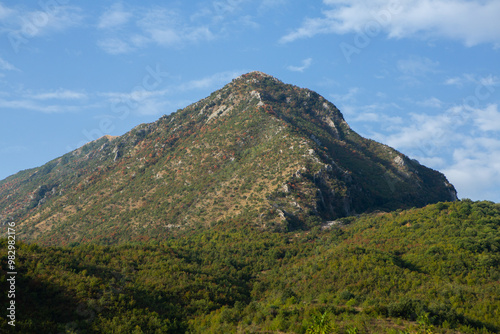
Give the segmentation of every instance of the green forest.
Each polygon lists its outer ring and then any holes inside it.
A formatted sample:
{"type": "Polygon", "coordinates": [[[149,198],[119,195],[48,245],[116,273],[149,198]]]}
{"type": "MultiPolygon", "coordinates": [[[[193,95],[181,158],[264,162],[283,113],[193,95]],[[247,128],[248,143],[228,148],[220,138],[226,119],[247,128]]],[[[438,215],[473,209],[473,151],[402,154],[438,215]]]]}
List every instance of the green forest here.
{"type": "Polygon", "coordinates": [[[1,239],[0,303],[3,314],[0,318],[0,332],[6,333],[338,333],[500,333],[500,203],[463,201],[442,202],[421,208],[373,213],[339,219],[325,226],[319,223],[307,230],[283,231],[264,229],[243,217],[221,220],[206,228],[193,228],[159,239],[110,245],[95,243],[75,243],[65,246],[46,246],[16,241],[16,327],[9,326],[7,316],[7,239],[1,239]]]}

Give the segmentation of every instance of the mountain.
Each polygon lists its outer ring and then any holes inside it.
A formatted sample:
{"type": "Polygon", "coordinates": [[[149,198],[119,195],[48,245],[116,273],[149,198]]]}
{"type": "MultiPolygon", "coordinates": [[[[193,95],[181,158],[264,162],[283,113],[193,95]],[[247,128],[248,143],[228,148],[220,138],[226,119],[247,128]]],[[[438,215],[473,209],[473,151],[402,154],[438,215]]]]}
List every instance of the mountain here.
{"type": "Polygon", "coordinates": [[[254,224],[264,229],[283,231],[311,228],[346,216],[379,210],[384,211],[423,206],[429,203],[457,200],[456,191],[442,174],[422,165],[390,147],[360,136],[350,128],[335,105],[313,91],[286,84],[271,76],[260,72],[251,72],[237,78],[210,96],[149,124],[142,124],[120,137],[105,136],[38,168],[22,171],[0,182],[0,222],[16,221],[19,239],[62,245],[77,242],[117,243],[121,241],[157,239],[182,230],[205,227],[230,219],[254,224]]]}

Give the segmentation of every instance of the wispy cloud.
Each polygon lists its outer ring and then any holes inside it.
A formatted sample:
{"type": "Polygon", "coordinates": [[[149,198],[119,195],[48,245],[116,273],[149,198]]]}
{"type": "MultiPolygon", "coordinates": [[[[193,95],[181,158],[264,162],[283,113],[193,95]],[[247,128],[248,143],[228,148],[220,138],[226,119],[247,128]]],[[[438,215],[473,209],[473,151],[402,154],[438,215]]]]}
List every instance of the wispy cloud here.
{"type": "Polygon", "coordinates": [[[49,8],[51,10],[45,10],[42,6],[38,10],[26,11],[17,7],[9,8],[4,7],[0,10],[4,13],[8,13],[8,19],[4,21],[5,32],[20,34],[23,38],[30,38],[48,34],[49,33],[63,31],[81,24],[83,20],[83,16],[80,8],[75,6],[58,5],[49,8]]]}
{"type": "Polygon", "coordinates": [[[13,99],[9,100],[0,98],[0,108],[10,110],[8,109],[21,110],[27,110],[45,113],[59,113],[76,112],[82,110],[82,106],[69,105],[53,104],[43,104],[32,100],[26,99],[13,99]]]}
{"type": "Polygon", "coordinates": [[[500,131],[500,113],[498,109],[498,104],[490,104],[486,108],[482,109],[476,109],[474,112],[474,122],[477,127],[481,130],[486,132],[487,131],[500,131]]]}
{"type": "MultiPolygon", "coordinates": [[[[384,128],[389,129],[393,126],[399,127],[403,122],[403,118],[398,116],[391,116],[384,113],[384,111],[391,110],[399,110],[402,108],[395,103],[373,103],[366,105],[358,105],[350,104],[342,106],[342,109],[345,114],[349,116],[349,121],[355,122],[372,123],[382,123],[384,128]]],[[[353,101],[352,96],[346,96],[348,101],[352,103],[353,101]]]]}
{"type": "Polygon", "coordinates": [[[100,16],[96,25],[104,35],[98,39],[98,46],[107,53],[115,55],[133,52],[145,47],[152,46],[182,48],[193,44],[204,43],[223,38],[234,32],[249,29],[257,29],[261,26],[256,19],[268,10],[284,4],[286,0],[263,0],[256,6],[251,0],[216,0],[200,4],[195,12],[188,12],[179,5],[172,4],[146,7],[138,5],[132,7],[129,3],[126,7],[120,3],[115,3],[100,16]],[[118,29],[125,26],[133,26],[134,30],[118,29]]]}
{"type": "Polygon", "coordinates": [[[425,75],[428,73],[434,73],[439,66],[439,62],[435,61],[425,57],[415,56],[411,56],[407,58],[402,59],[397,62],[397,66],[398,70],[404,74],[409,75],[418,76],[425,75]]]}
{"type": "Polygon", "coordinates": [[[139,102],[147,99],[160,97],[165,96],[172,93],[172,89],[167,88],[160,90],[153,90],[137,89],[130,92],[108,92],[98,93],[98,95],[103,97],[108,98],[113,101],[125,100],[129,100],[139,102]]]}
{"type": "Polygon", "coordinates": [[[273,8],[284,5],[287,3],[287,0],[262,0],[260,7],[263,8],[273,8]]]}
{"type": "Polygon", "coordinates": [[[12,15],[14,12],[13,10],[7,7],[5,7],[1,2],[0,5],[0,19],[4,19],[12,15]]]}
{"type": "Polygon", "coordinates": [[[29,12],[22,17],[21,18],[22,23],[21,27],[21,31],[24,32],[33,37],[46,34],[52,31],[63,31],[71,27],[79,25],[83,18],[80,8],[72,6],[60,6],[57,10],[52,12],[42,11],[37,11],[29,12]]]}
{"type": "Polygon", "coordinates": [[[422,84],[422,80],[430,74],[434,74],[438,72],[439,65],[439,61],[434,61],[429,58],[413,55],[406,58],[398,60],[396,64],[397,68],[401,75],[396,78],[406,86],[414,87],[422,84]]]}
{"type": "MultiPolygon", "coordinates": [[[[200,19],[209,19],[212,24],[218,24],[233,18],[244,12],[244,5],[253,2],[249,0],[213,0],[211,1],[206,1],[197,11],[190,15],[190,21],[200,21],[200,19]]],[[[244,15],[248,15],[247,13],[244,15]]]]}
{"type": "Polygon", "coordinates": [[[128,43],[118,38],[108,38],[97,41],[97,44],[102,50],[109,54],[115,55],[120,54],[128,53],[134,50],[135,48],[133,47],[128,43]]]}
{"type": "Polygon", "coordinates": [[[64,89],[60,89],[51,92],[35,94],[30,97],[37,100],[59,99],[64,100],[76,100],[85,99],[88,97],[87,94],[70,90],[64,89]]]}
{"type": "Polygon", "coordinates": [[[330,8],[324,10],[321,17],[305,19],[301,26],[281,38],[281,42],[286,43],[302,38],[309,38],[318,34],[331,33],[339,34],[352,33],[358,33],[375,27],[391,38],[423,38],[434,37],[451,39],[460,41],[469,46],[485,43],[490,43],[496,46],[500,46],[500,22],[497,15],[500,11],[500,2],[495,0],[472,1],[466,0],[428,0],[424,1],[414,0],[401,1],[381,0],[323,0],[324,4],[330,8]]]}
{"type": "MultiPolygon", "coordinates": [[[[391,146],[400,149],[421,150],[426,151],[431,147],[447,146],[457,135],[454,130],[457,127],[463,125],[464,120],[453,116],[453,114],[441,114],[437,115],[423,114],[411,114],[411,120],[404,126],[399,128],[398,131],[388,135],[382,135],[379,139],[391,146]]],[[[433,152],[424,152],[432,155],[433,152]]]]}
{"type": "Polygon", "coordinates": [[[133,14],[131,12],[123,10],[123,5],[120,3],[115,3],[105,12],[101,15],[98,21],[97,27],[101,29],[105,29],[116,28],[125,24],[132,18],[133,14]]]}
{"type": "Polygon", "coordinates": [[[443,104],[445,104],[441,100],[435,97],[430,97],[432,98],[428,98],[422,101],[418,101],[417,104],[424,107],[437,108],[442,108],[443,104]]]}
{"type": "Polygon", "coordinates": [[[298,72],[302,72],[311,66],[312,62],[312,58],[307,58],[302,61],[302,65],[300,66],[288,66],[287,69],[291,71],[298,72]]]}
{"type": "Polygon", "coordinates": [[[5,60],[1,58],[0,59],[0,70],[15,71],[20,71],[20,70],[10,63],[5,60]]]}
{"type": "Polygon", "coordinates": [[[451,77],[453,78],[448,78],[445,82],[446,85],[452,85],[461,86],[462,84],[462,78],[458,77],[451,77]]]}
{"type": "Polygon", "coordinates": [[[129,53],[148,47],[157,46],[167,48],[183,48],[194,44],[205,43],[224,38],[233,33],[249,29],[259,29],[258,17],[275,8],[286,4],[288,0],[262,0],[257,4],[250,0],[214,0],[198,4],[196,12],[185,10],[182,5],[172,3],[155,6],[132,6],[129,2],[126,6],[119,2],[114,4],[102,13],[98,20],[96,25],[103,35],[98,40],[98,46],[105,52],[113,55],[129,53]],[[133,30],[119,29],[125,26],[129,27],[133,26],[133,30]]]}
{"type": "MultiPolygon", "coordinates": [[[[373,132],[371,137],[388,145],[400,150],[433,168],[440,169],[457,188],[459,196],[480,199],[494,198],[498,196],[497,191],[500,187],[500,139],[491,136],[491,132],[500,132],[500,113],[497,104],[491,104],[483,108],[473,109],[469,107],[457,105],[447,109],[442,114],[414,113],[410,115],[409,119],[399,120],[384,117],[379,113],[360,113],[358,121],[363,122],[383,121],[385,133],[373,132]],[[397,125],[390,127],[391,123],[397,125]]],[[[430,98],[431,104],[434,103],[434,98],[430,98]]]]}
{"type": "Polygon", "coordinates": [[[129,111],[137,115],[157,115],[164,114],[185,106],[194,101],[179,100],[176,94],[196,90],[214,90],[220,88],[221,85],[225,84],[240,75],[249,71],[224,71],[208,76],[183,82],[175,85],[169,85],[161,89],[156,90],[136,89],[129,92],[107,92],[97,93],[98,96],[106,99],[108,104],[116,104],[120,103],[129,106],[129,111]]]}
{"type": "Polygon", "coordinates": [[[442,170],[448,178],[457,188],[462,193],[467,197],[478,199],[489,199],[498,197],[498,189],[500,189],[500,140],[486,137],[468,137],[461,143],[461,147],[457,148],[453,151],[453,163],[442,170]]]}
{"type": "Polygon", "coordinates": [[[247,0],[216,0],[218,1],[213,1],[212,0],[211,5],[216,15],[220,15],[231,14],[239,10],[244,3],[249,1],[247,0]]]}
{"type": "Polygon", "coordinates": [[[66,31],[71,28],[79,26],[83,23],[84,16],[80,7],[61,4],[55,1],[51,2],[37,2],[38,5],[27,9],[24,4],[19,3],[10,7],[0,4],[0,35],[5,35],[5,39],[10,43],[10,47],[17,53],[28,43],[30,39],[46,36],[66,31]]]}
{"type": "Polygon", "coordinates": [[[214,38],[214,35],[206,25],[196,26],[188,24],[179,13],[163,8],[154,8],[156,9],[149,10],[137,23],[147,37],[153,42],[163,46],[171,46],[180,45],[184,43],[190,43],[210,40],[214,38]]]}
{"type": "Polygon", "coordinates": [[[331,95],[333,99],[334,103],[340,103],[344,102],[353,101],[353,99],[359,91],[359,88],[357,87],[351,87],[346,94],[333,94],[331,95]]]}
{"type": "Polygon", "coordinates": [[[462,74],[464,75],[449,78],[444,81],[445,85],[453,85],[458,87],[462,87],[468,84],[480,85],[488,87],[495,86],[500,84],[500,80],[498,77],[491,74],[487,76],[483,76],[483,77],[471,74],[462,74]]]}
{"type": "Polygon", "coordinates": [[[51,113],[59,113],[78,112],[80,111],[94,108],[95,104],[88,104],[88,99],[89,97],[86,93],[74,91],[66,89],[60,89],[47,92],[38,92],[34,93],[30,91],[22,91],[15,94],[0,94],[0,108],[7,110],[18,110],[33,111],[50,114],[51,113]]]}
{"type": "Polygon", "coordinates": [[[98,42],[98,46],[107,53],[114,55],[128,53],[150,45],[155,45],[163,47],[182,47],[186,45],[213,40],[217,37],[212,31],[209,25],[205,24],[194,24],[178,11],[161,7],[147,8],[136,8],[136,13],[133,15],[125,11],[119,6],[115,5],[112,9],[102,15],[98,26],[101,28],[115,28],[124,24],[133,19],[137,29],[127,33],[119,32],[108,31],[106,37],[101,38],[98,42]]]}
{"type": "Polygon", "coordinates": [[[180,108],[182,108],[189,104],[190,102],[183,100],[161,99],[147,99],[138,105],[138,107],[134,110],[135,114],[140,115],[161,115],[170,113],[180,108]]]}

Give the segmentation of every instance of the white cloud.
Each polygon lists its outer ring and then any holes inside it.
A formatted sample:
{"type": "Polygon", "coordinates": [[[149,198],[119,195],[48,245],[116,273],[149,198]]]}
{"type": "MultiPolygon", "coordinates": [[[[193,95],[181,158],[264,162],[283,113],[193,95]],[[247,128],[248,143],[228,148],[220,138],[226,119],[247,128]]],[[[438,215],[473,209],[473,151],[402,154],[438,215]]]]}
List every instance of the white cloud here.
{"type": "Polygon", "coordinates": [[[23,99],[11,100],[0,99],[0,108],[5,109],[13,109],[28,110],[40,112],[45,113],[59,113],[74,112],[82,110],[82,107],[78,106],[64,105],[59,105],[52,104],[48,105],[39,103],[32,100],[27,99],[23,99]]]}
{"type": "Polygon", "coordinates": [[[381,103],[379,102],[366,105],[356,105],[355,103],[356,99],[353,98],[357,91],[357,89],[351,89],[349,94],[343,98],[348,101],[348,104],[341,105],[340,108],[347,122],[357,131],[362,135],[368,138],[372,138],[381,142],[386,143],[387,141],[387,136],[381,135],[380,131],[386,133],[399,130],[405,123],[403,117],[398,116],[401,107],[395,103],[381,103]]]}
{"type": "Polygon", "coordinates": [[[5,39],[10,42],[10,47],[16,52],[31,39],[42,36],[47,36],[58,32],[62,32],[74,27],[81,25],[84,18],[79,7],[62,5],[55,3],[47,2],[38,2],[38,5],[31,9],[27,9],[21,3],[9,8],[0,3],[0,35],[5,35],[5,39]]]}
{"type": "Polygon", "coordinates": [[[141,48],[146,46],[146,45],[150,43],[150,39],[147,37],[143,35],[139,34],[134,34],[130,36],[130,44],[137,48],[141,48]]]}
{"type": "Polygon", "coordinates": [[[51,113],[62,113],[79,112],[97,107],[95,104],[89,104],[87,99],[91,98],[86,93],[69,90],[63,88],[47,92],[33,92],[29,90],[21,90],[14,94],[10,93],[4,93],[0,92],[0,109],[9,110],[27,110],[50,114],[51,113]]]}
{"type": "Polygon", "coordinates": [[[260,26],[260,24],[256,22],[254,17],[249,15],[245,15],[247,16],[242,16],[236,21],[238,26],[245,27],[249,27],[253,29],[258,29],[260,26]]]}
{"type": "Polygon", "coordinates": [[[390,146],[402,151],[426,165],[442,171],[457,189],[460,197],[500,201],[500,195],[498,191],[500,187],[500,137],[491,136],[491,131],[500,131],[500,113],[496,104],[491,104],[482,109],[474,109],[464,106],[455,106],[438,115],[428,114],[411,114],[410,119],[405,120],[397,126],[389,127],[384,123],[390,123],[391,119],[384,119],[384,115],[379,113],[365,112],[359,114],[359,122],[382,121],[384,134],[380,128],[371,137],[390,146]]]}
{"type": "MultiPolygon", "coordinates": [[[[210,26],[201,24],[194,24],[184,17],[177,11],[159,7],[149,9],[137,8],[134,16],[136,19],[135,23],[138,28],[134,33],[130,34],[117,33],[112,31],[108,31],[108,36],[98,41],[98,46],[106,52],[113,55],[127,53],[134,51],[152,44],[164,47],[182,47],[188,44],[210,41],[216,38],[215,34],[211,30],[210,26]]],[[[110,26],[101,21],[103,27],[114,27],[127,22],[133,16],[127,16],[125,11],[109,13],[114,17],[114,22],[110,21],[106,21],[110,26]]]]}
{"type": "Polygon", "coordinates": [[[390,135],[385,138],[384,142],[393,147],[411,149],[420,151],[428,156],[434,154],[436,150],[449,146],[451,142],[457,141],[461,135],[454,130],[463,125],[466,116],[461,115],[454,115],[450,113],[440,114],[441,115],[415,114],[411,114],[411,120],[408,125],[399,129],[399,131],[390,135]]]}
{"type": "Polygon", "coordinates": [[[19,69],[5,60],[1,58],[0,59],[0,70],[17,71],[19,71],[19,69]]]}
{"type": "Polygon", "coordinates": [[[100,18],[97,26],[101,29],[106,29],[115,28],[123,25],[127,23],[133,15],[129,12],[125,11],[121,3],[115,3],[112,7],[102,14],[100,18]]]}
{"type": "Polygon", "coordinates": [[[443,102],[439,99],[435,97],[432,97],[416,103],[424,107],[436,108],[440,108],[443,106],[443,102]]]}
{"type": "Polygon", "coordinates": [[[31,96],[31,98],[39,100],[57,99],[68,100],[75,100],[84,99],[88,96],[84,93],[68,90],[64,89],[60,89],[55,91],[46,93],[42,93],[36,94],[31,96]]]}
{"type": "Polygon", "coordinates": [[[205,89],[213,90],[218,89],[220,85],[225,84],[243,73],[249,72],[247,71],[227,71],[214,74],[203,78],[191,80],[184,83],[169,86],[159,90],[135,89],[129,92],[109,92],[99,93],[98,96],[106,98],[110,104],[115,104],[119,103],[127,106],[132,113],[139,115],[157,115],[164,114],[185,106],[193,101],[179,100],[175,98],[177,93],[194,90],[205,89]]]}
{"type": "Polygon", "coordinates": [[[491,74],[487,76],[481,77],[476,76],[478,75],[468,74],[464,74],[460,76],[449,78],[445,82],[446,85],[454,85],[458,87],[462,87],[468,84],[481,85],[486,87],[490,87],[494,86],[499,85],[500,81],[498,77],[491,74]]]}
{"type": "Polygon", "coordinates": [[[302,61],[302,65],[300,66],[288,66],[287,69],[291,71],[300,72],[302,72],[308,68],[309,68],[312,63],[312,58],[307,58],[302,61]]]}
{"type": "Polygon", "coordinates": [[[287,4],[287,0],[262,0],[262,1],[259,7],[259,11],[263,12],[265,11],[272,10],[276,10],[276,6],[277,7],[283,6],[287,4]]]}
{"type": "Polygon", "coordinates": [[[130,92],[111,92],[99,93],[98,95],[108,98],[114,102],[123,101],[131,101],[134,103],[143,101],[147,99],[161,97],[169,94],[174,91],[171,89],[167,88],[162,90],[156,90],[136,89],[130,92]]]}
{"type": "Polygon", "coordinates": [[[492,104],[483,109],[478,109],[474,111],[474,122],[477,127],[483,131],[500,131],[500,113],[498,110],[498,105],[492,104]]]}
{"type": "Polygon", "coordinates": [[[463,84],[462,78],[458,77],[454,77],[452,78],[448,78],[445,82],[446,85],[451,85],[462,86],[463,84]]]}
{"type": "Polygon", "coordinates": [[[0,20],[4,19],[12,15],[15,12],[11,9],[6,7],[2,4],[0,2],[0,20]]]}
{"type": "Polygon", "coordinates": [[[18,32],[27,38],[34,37],[57,31],[63,31],[69,28],[79,25],[83,19],[80,8],[71,6],[57,6],[52,10],[48,11],[38,10],[20,14],[19,18],[20,26],[18,32]]]}
{"type": "Polygon", "coordinates": [[[490,75],[486,77],[481,77],[479,80],[479,84],[480,84],[487,87],[495,86],[499,84],[500,82],[499,78],[495,76],[491,75],[490,75]]]}
{"type": "Polygon", "coordinates": [[[116,38],[106,38],[108,39],[99,40],[97,43],[99,47],[107,53],[114,55],[126,53],[130,52],[134,50],[134,48],[127,43],[120,39],[116,38]]]}
{"type": "Polygon", "coordinates": [[[99,39],[98,46],[107,53],[114,54],[129,53],[150,46],[158,46],[168,48],[181,48],[193,44],[210,42],[232,33],[250,29],[257,29],[261,26],[256,19],[264,14],[263,12],[284,4],[289,0],[263,0],[257,5],[249,0],[216,0],[197,5],[197,10],[193,13],[186,13],[179,4],[173,4],[158,6],[142,6],[138,5],[133,7],[129,4],[126,8],[120,3],[116,3],[103,13],[97,22],[97,27],[102,29],[107,34],[99,39]],[[126,24],[135,26],[133,31],[114,29],[121,27],[126,24]]]}
{"type": "Polygon", "coordinates": [[[153,42],[162,46],[178,46],[187,43],[193,43],[210,40],[215,37],[207,26],[193,26],[188,24],[179,14],[174,11],[168,10],[163,8],[159,9],[149,10],[138,22],[138,26],[143,30],[145,36],[147,37],[153,42]]]}
{"type": "MultiPolygon", "coordinates": [[[[213,1],[207,1],[206,4],[197,11],[190,16],[190,21],[198,21],[202,18],[208,18],[214,23],[220,23],[225,21],[229,18],[233,18],[239,13],[243,12],[243,8],[246,3],[251,3],[251,0],[217,0],[213,1]]],[[[252,4],[252,8],[256,6],[252,4]]]]}
{"type": "Polygon", "coordinates": [[[174,94],[175,90],[171,88],[164,88],[166,89],[150,91],[143,89],[137,89],[130,92],[110,92],[100,93],[97,95],[106,98],[109,104],[114,105],[121,105],[126,106],[129,111],[137,115],[156,115],[165,114],[178,108],[187,105],[185,104],[179,105],[179,103],[172,102],[167,96],[174,94]]]}
{"type": "Polygon", "coordinates": [[[468,138],[464,140],[460,148],[455,149],[453,155],[453,163],[443,171],[448,178],[456,187],[459,192],[459,196],[463,198],[485,199],[500,202],[498,190],[500,187],[500,140],[483,137],[477,138],[468,138]]]}
{"type": "Polygon", "coordinates": [[[219,88],[218,86],[231,81],[231,80],[248,71],[225,71],[202,78],[192,80],[176,85],[163,88],[165,89],[157,90],[135,89],[129,92],[109,92],[99,93],[98,95],[109,99],[113,102],[128,100],[135,103],[144,101],[148,99],[164,97],[175,93],[201,89],[212,89],[214,90],[219,88]]]}
{"type": "Polygon", "coordinates": [[[485,43],[490,43],[496,46],[500,46],[500,21],[497,16],[500,11],[500,2],[496,0],[478,0],[474,1],[464,0],[409,0],[403,1],[381,0],[324,0],[323,3],[331,8],[323,11],[323,17],[305,19],[302,26],[281,38],[281,42],[291,42],[297,39],[311,37],[318,34],[329,33],[343,34],[348,33],[362,33],[376,35],[382,32],[391,38],[434,37],[458,40],[469,46],[485,43]]]}
{"type": "Polygon", "coordinates": [[[169,112],[168,108],[170,105],[169,101],[164,100],[152,99],[149,99],[142,101],[135,110],[135,114],[136,113],[140,115],[156,115],[165,114],[169,112]]]}

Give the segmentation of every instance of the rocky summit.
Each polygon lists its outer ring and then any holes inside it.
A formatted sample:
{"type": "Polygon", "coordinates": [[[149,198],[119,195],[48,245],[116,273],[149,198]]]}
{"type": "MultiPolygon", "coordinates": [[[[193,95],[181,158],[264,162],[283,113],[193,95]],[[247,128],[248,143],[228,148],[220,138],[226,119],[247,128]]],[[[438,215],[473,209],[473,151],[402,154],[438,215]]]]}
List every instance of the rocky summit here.
{"type": "Polygon", "coordinates": [[[351,129],[336,106],[315,92],[288,84],[262,72],[251,72],[237,78],[210,96],[149,124],[141,124],[122,136],[117,137],[105,136],[40,167],[20,172],[0,182],[0,218],[2,222],[15,220],[19,239],[51,244],[92,241],[102,243],[155,239],[188,228],[207,228],[218,222],[231,219],[278,231],[287,231],[328,224],[337,218],[379,210],[384,211],[423,206],[430,203],[457,200],[456,191],[443,174],[424,166],[392,148],[361,136],[351,129]]]}

